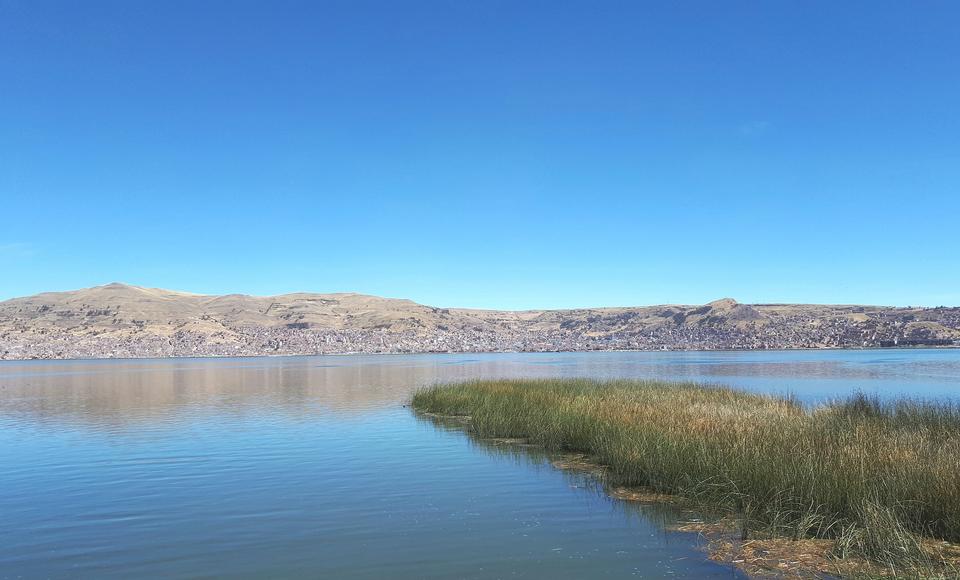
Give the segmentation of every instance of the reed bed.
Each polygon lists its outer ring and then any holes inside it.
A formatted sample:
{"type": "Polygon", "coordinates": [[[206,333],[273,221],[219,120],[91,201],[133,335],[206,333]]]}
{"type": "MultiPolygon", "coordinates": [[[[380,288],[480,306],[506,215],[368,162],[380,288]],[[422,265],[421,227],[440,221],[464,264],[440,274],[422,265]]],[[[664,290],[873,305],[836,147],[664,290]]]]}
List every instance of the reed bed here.
{"type": "Polygon", "coordinates": [[[416,393],[412,403],[416,410],[442,415],[470,417],[469,429],[480,438],[522,438],[550,450],[587,453],[606,467],[610,485],[641,487],[682,497],[700,506],[737,515],[744,535],[834,539],[837,557],[859,555],[898,570],[929,564],[930,551],[923,548],[933,539],[960,542],[960,405],[904,399],[884,402],[861,395],[808,409],[790,397],[755,394],[729,388],[680,383],[564,379],[480,381],[430,387],[416,393]]]}

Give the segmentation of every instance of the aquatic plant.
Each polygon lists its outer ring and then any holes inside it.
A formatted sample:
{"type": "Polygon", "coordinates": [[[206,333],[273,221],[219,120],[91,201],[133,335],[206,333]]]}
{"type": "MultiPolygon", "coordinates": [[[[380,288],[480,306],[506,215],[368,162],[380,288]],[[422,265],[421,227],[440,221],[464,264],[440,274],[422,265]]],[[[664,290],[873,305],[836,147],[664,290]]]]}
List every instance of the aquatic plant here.
{"type": "Polygon", "coordinates": [[[960,541],[960,405],[904,399],[885,401],[859,395],[808,409],[791,397],[750,393],[730,388],[683,383],[560,379],[479,381],[429,387],[416,392],[412,404],[418,411],[450,416],[470,416],[469,429],[478,437],[522,438],[551,450],[587,453],[605,467],[610,485],[642,487],[679,496],[705,509],[721,510],[737,516],[744,536],[834,539],[837,557],[857,554],[895,569],[916,569],[927,564],[932,553],[923,546],[935,539],[960,541]]]}

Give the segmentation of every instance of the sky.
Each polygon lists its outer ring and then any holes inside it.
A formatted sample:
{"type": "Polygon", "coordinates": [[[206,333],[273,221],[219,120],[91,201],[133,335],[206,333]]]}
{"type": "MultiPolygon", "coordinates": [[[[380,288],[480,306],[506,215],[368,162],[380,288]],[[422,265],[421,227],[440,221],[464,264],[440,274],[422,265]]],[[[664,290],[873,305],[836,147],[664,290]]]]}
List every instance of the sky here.
{"type": "Polygon", "coordinates": [[[724,296],[747,302],[860,303],[894,305],[960,305],[960,5],[951,1],[521,1],[98,1],[0,0],[0,298],[119,282],[205,293],[355,292],[412,299],[429,305],[516,309],[704,303],[724,296]]]}

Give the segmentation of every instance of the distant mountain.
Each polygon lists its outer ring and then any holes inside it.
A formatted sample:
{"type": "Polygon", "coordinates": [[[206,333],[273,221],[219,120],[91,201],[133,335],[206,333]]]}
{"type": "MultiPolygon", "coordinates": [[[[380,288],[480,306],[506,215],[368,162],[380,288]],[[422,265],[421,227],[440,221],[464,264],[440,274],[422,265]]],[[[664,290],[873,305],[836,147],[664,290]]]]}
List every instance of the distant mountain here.
{"type": "Polygon", "coordinates": [[[741,304],[728,298],[700,306],[676,305],[559,310],[505,311],[436,308],[405,300],[354,294],[319,294],[301,293],[262,297],[237,294],[212,296],[114,283],[78,291],[47,293],[0,302],[0,359],[201,356],[239,356],[273,354],[525,351],[747,349],[821,348],[935,345],[960,346],[960,308],[906,308],[842,305],[741,304]]]}

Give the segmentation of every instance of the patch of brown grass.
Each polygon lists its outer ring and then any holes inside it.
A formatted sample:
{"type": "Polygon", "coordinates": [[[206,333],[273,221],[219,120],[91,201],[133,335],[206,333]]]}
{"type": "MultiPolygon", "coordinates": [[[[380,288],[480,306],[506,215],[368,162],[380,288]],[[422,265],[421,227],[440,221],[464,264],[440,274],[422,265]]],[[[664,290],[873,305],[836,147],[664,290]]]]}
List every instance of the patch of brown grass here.
{"type": "MultiPolygon", "coordinates": [[[[553,462],[559,468],[595,472],[622,498],[677,497],[704,512],[726,513],[735,519],[751,559],[768,552],[777,569],[823,555],[813,547],[831,546],[833,560],[847,561],[853,570],[870,568],[861,561],[892,571],[951,571],[952,547],[933,551],[925,547],[931,542],[960,542],[960,405],[905,400],[880,402],[861,395],[809,410],[790,398],[754,394],[727,388],[657,382],[566,380],[475,381],[425,389],[416,394],[412,404],[420,412],[471,417],[466,427],[480,439],[523,440],[552,452],[571,454],[553,462]],[[801,547],[801,553],[785,553],[801,547]]],[[[844,569],[834,562],[830,570],[844,569]]]]}

